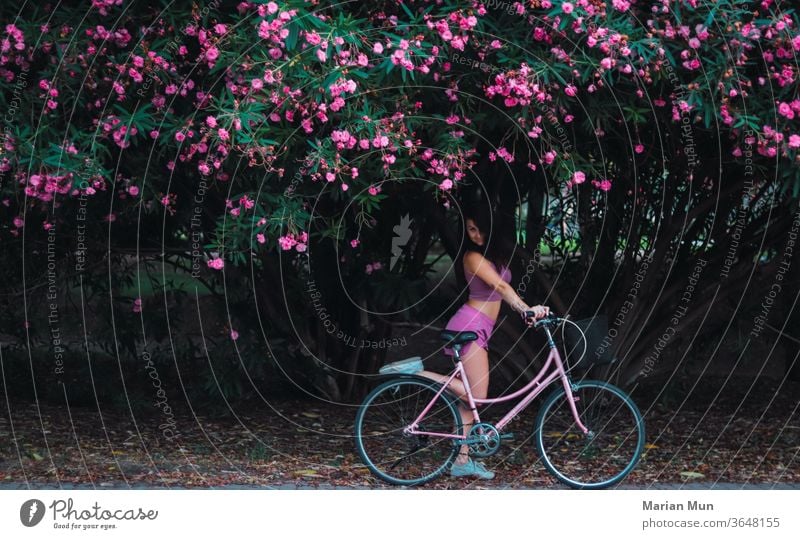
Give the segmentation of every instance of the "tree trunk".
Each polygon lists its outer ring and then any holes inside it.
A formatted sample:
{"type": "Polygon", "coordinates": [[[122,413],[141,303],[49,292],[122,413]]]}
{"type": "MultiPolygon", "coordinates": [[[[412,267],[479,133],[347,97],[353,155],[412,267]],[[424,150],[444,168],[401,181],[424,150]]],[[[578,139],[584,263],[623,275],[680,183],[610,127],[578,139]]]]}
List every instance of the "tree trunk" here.
{"type": "Polygon", "coordinates": [[[783,318],[786,322],[787,335],[783,337],[783,347],[785,354],[785,378],[796,382],[800,381],[800,330],[800,272],[800,232],[793,226],[800,218],[800,206],[794,205],[794,220],[787,239],[795,243],[789,262],[790,266],[784,280],[786,289],[782,295],[783,308],[782,312],[783,318]]]}

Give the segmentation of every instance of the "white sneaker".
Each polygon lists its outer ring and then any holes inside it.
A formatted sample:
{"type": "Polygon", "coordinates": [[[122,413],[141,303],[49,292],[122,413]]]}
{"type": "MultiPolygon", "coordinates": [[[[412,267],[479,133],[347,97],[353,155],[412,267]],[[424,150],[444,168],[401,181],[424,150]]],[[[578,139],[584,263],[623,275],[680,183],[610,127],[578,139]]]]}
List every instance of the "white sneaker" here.
{"type": "Polygon", "coordinates": [[[486,469],[482,463],[476,462],[471,459],[466,462],[467,463],[461,464],[453,463],[449,474],[454,477],[474,476],[483,479],[494,479],[495,473],[486,469]]]}

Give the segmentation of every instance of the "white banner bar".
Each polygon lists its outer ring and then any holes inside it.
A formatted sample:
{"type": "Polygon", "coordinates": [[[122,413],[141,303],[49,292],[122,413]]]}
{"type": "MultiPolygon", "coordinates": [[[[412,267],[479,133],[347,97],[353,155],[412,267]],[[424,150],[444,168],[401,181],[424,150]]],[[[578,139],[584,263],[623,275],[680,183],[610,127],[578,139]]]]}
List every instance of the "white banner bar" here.
{"type": "Polygon", "coordinates": [[[558,534],[562,537],[592,536],[623,538],[664,537],[741,538],[757,537],[771,539],[800,537],[800,490],[611,490],[607,491],[519,490],[160,490],[0,490],[0,538],[97,536],[117,539],[179,536],[224,537],[255,532],[264,537],[322,537],[330,539],[430,537],[440,533],[444,537],[499,537],[540,537],[544,534],[558,534]]]}

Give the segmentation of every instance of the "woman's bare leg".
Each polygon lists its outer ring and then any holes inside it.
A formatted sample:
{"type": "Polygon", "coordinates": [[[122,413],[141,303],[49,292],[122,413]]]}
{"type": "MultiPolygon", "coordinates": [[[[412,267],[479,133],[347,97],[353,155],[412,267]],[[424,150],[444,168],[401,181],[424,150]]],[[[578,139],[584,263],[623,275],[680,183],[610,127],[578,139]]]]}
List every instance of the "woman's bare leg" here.
{"type": "MultiPolygon", "coordinates": [[[[430,371],[423,370],[414,374],[422,376],[442,384],[446,382],[449,376],[448,375],[444,375],[430,371]]],[[[454,378],[451,382],[449,386],[453,393],[460,398],[466,398],[464,387],[462,381],[458,378],[454,378]]]]}
{"type": "MultiPolygon", "coordinates": [[[[474,344],[468,347],[468,351],[460,357],[466,373],[466,377],[469,382],[473,398],[480,399],[485,399],[487,395],[489,378],[488,351],[474,344]]],[[[468,434],[474,422],[474,417],[468,406],[467,398],[463,383],[456,378],[451,381],[449,386],[453,393],[460,398],[459,407],[465,434],[468,434]]],[[[448,376],[443,375],[429,371],[421,371],[416,374],[443,384],[447,381],[448,376]]],[[[469,459],[469,445],[462,445],[456,463],[463,464],[469,459]]]]}
{"type": "MultiPolygon", "coordinates": [[[[462,356],[462,361],[470,387],[473,398],[478,399],[485,399],[488,391],[489,372],[488,351],[474,343],[469,347],[469,351],[462,356]]],[[[468,403],[460,403],[460,409],[465,433],[468,434],[474,422],[474,417],[471,410],[468,407],[468,403]]],[[[456,460],[460,464],[467,462],[469,455],[469,446],[463,445],[456,460]]]]}

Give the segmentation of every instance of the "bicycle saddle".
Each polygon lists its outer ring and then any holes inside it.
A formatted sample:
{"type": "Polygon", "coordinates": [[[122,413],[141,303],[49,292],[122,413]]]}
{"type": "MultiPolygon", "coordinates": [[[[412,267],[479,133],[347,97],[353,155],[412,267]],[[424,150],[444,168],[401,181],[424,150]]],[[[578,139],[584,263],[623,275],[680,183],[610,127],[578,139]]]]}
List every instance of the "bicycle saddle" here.
{"type": "Polygon", "coordinates": [[[442,330],[439,337],[446,342],[444,347],[450,347],[454,345],[460,345],[477,339],[478,337],[476,333],[472,331],[462,331],[442,330]]]}

